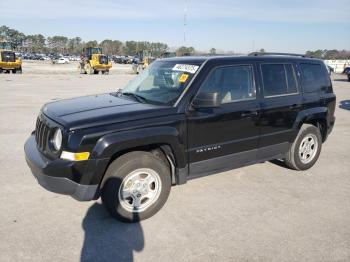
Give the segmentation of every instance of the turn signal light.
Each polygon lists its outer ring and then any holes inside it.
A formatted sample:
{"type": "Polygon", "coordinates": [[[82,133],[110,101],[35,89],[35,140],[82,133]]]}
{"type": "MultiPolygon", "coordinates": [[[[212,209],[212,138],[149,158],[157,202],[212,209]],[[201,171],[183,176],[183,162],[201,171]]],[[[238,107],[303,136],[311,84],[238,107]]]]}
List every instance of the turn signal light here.
{"type": "Polygon", "coordinates": [[[79,161],[88,160],[90,153],[88,152],[83,152],[75,153],[64,151],[62,151],[61,156],[62,159],[65,159],[73,161],[79,161]]]}

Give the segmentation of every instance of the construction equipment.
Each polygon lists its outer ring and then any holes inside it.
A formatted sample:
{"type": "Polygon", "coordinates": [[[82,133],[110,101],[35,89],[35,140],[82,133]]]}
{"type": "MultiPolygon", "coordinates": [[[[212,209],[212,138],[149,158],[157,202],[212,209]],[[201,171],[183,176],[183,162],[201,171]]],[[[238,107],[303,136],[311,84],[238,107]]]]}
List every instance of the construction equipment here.
{"type": "Polygon", "coordinates": [[[102,71],[102,74],[109,74],[109,70],[111,69],[112,65],[112,63],[111,63],[106,55],[102,54],[102,49],[97,47],[93,48],[94,47],[90,47],[83,50],[83,54],[81,56],[81,61],[79,67],[80,73],[83,74],[97,74],[102,71]]]}
{"type": "Polygon", "coordinates": [[[0,45],[0,73],[4,73],[2,72],[8,73],[12,72],[13,74],[17,73],[21,74],[22,72],[22,61],[20,58],[16,57],[16,55],[14,51],[12,51],[12,47],[10,43],[6,42],[1,42],[0,45]]]}
{"type": "Polygon", "coordinates": [[[135,74],[139,74],[142,70],[146,69],[155,59],[152,55],[150,51],[144,50],[141,51],[137,53],[139,60],[133,63],[132,67],[133,71],[135,74]]]}

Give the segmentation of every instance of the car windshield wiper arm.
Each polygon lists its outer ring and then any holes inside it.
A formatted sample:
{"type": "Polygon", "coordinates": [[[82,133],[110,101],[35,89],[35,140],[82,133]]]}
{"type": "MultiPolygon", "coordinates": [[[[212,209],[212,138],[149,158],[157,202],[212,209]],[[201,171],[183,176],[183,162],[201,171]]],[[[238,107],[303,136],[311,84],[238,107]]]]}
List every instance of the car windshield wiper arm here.
{"type": "Polygon", "coordinates": [[[134,93],[128,92],[123,92],[122,95],[133,97],[135,99],[139,102],[144,103],[148,100],[142,96],[138,95],[134,93]]]}

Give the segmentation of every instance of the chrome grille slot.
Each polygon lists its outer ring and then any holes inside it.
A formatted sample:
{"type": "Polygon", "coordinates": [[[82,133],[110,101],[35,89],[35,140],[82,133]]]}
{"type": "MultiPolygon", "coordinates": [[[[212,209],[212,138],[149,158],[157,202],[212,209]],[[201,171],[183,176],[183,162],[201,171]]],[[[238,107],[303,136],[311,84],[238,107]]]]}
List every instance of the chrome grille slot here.
{"type": "Polygon", "coordinates": [[[39,116],[37,120],[36,127],[35,135],[38,148],[42,151],[46,151],[46,148],[50,129],[49,127],[39,116]]]}

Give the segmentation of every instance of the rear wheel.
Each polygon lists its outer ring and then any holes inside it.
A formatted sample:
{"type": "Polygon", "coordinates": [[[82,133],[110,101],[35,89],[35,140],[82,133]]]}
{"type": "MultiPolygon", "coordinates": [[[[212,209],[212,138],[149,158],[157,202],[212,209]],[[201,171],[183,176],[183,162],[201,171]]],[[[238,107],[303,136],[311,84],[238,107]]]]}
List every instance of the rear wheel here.
{"type": "Polygon", "coordinates": [[[16,73],[21,74],[22,74],[22,67],[21,67],[17,69],[16,72],[16,73]]]}
{"type": "Polygon", "coordinates": [[[167,164],[162,160],[151,153],[147,152],[136,151],[124,155],[115,160],[108,168],[102,183],[101,197],[104,205],[111,215],[124,222],[136,222],[150,217],[159,211],[166,201],[170,192],[171,184],[170,170],[167,164]]]}
{"type": "Polygon", "coordinates": [[[104,70],[106,71],[102,71],[102,74],[107,75],[109,74],[109,70],[104,70]]]}
{"type": "Polygon", "coordinates": [[[287,154],[285,162],[290,168],[297,170],[305,170],[311,168],[316,162],[318,158],[321,151],[322,145],[322,137],[319,129],[313,125],[309,124],[304,124],[299,131],[298,135],[287,154]]]}

